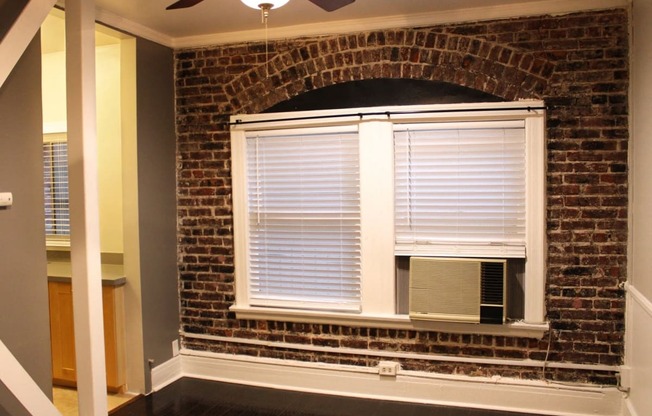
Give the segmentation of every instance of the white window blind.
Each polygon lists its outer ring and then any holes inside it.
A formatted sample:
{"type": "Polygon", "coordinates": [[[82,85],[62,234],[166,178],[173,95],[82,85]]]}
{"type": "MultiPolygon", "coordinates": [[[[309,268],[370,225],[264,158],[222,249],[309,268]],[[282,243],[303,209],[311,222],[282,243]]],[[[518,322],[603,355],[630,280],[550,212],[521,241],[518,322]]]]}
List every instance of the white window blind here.
{"type": "Polygon", "coordinates": [[[523,121],[501,122],[440,123],[395,126],[395,182],[396,248],[397,254],[461,255],[515,257],[525,257],[526,180],[525,159],[525,130],[523,121]]]}
{"type": "Polygon", "coordinates": [[[45,214],[46,237],[51,238],[67,239],[70,234],[69,200],[68,185],[68,170],[67,143],[64,137],[49,138],[44,141],[43,146],[44,180],[45,214]]]}
{"type": "Polygon", "coordinates": [[[360,311],[360,207],[359,184],[359,150],[357,133],[350,131],[337,133],[303,129],[301,133],[297,131],[277,132],[263,136],[250,133],[247,137],[247,187],[249,235],[249,297],[251,305],[292,307],[311,309],[360,311]]]}

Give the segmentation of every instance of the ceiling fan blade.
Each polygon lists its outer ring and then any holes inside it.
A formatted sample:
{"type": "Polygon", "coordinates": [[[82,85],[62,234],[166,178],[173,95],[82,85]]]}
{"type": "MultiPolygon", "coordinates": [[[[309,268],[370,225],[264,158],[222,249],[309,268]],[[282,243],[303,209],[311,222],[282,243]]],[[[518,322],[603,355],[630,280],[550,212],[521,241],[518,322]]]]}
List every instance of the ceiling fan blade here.
{"type": "Polygon", "coordinates": [[[327,11],[331,12],[350,4],[356,0],[309,0],[309,1],[327,11]]]}
{"type": "Polygon", "coordinates": [[[166,6],[166,10],[178,9],[191,7],[199,3],[204,0],[180,0],[176,2],[167,7],[166,6]]]}

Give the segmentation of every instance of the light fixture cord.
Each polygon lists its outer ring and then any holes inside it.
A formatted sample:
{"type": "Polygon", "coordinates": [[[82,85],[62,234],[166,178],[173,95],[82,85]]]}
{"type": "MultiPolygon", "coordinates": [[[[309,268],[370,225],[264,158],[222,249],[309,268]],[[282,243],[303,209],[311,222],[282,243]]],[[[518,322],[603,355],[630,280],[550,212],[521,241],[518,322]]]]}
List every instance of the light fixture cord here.
{"type": "Polygon", "coordinates": [[[268,20],[266,17],[264,21],[265,25],[265,61],[266,73],[266,77],[269,78],[269,60],[268,39],[268,20]]]}

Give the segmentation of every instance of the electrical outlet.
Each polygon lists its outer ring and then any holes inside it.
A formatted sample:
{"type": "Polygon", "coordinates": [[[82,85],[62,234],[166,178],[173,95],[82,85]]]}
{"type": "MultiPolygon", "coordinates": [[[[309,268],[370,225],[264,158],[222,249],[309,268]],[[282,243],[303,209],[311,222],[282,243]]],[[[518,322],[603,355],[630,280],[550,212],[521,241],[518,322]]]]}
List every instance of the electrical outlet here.
{"type": "Polygon", "coordinates": [[[385,376],[396,377],[398,371],[400,367],[399,363],[388,361],[381,361],[378,365],[379,373],[381,376],[385,376]]]}
{"type": "Polygon", "coordinates": [[[179,341],[180,340],[176,339],[172,341],[172,350],[173,356],[175,356],[179,355],[179,341]]]}

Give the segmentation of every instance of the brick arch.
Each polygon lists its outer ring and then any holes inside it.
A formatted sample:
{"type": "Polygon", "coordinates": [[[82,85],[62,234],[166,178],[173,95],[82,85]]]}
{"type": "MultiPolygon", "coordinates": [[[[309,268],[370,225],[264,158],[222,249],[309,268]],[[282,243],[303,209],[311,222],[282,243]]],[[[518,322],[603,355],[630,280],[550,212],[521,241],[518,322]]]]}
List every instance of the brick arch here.
{"type": "Polygon", "coordinates": [[[555,63],[531,52],[472,36],[445,33],[436,30],[403,29],[346,35],[312,41],[289,41],[276,43],[271,47],[277,51],[267,63],[259,64],[242,73],[224,87],[232,113],[257,113],[302,93],[348,81],[382,78],[403,78],[446,82],[466,87],[497,96],[509,101],[525,98],[541,99],[548,87],[549,79],[555,71],[555,63]]]}
{"type": "Polygon", "coordinates": [[[475,89],[446,82],[417,79],[401,78],[397,79],[379,78],[347,81],[307,91],[265,109],[264,113],[338,109],[383,106],[397,106],[427,104],[449,104],[483,102],[500,102],[505,100],[500,97],[482,92],[475,89]]]}

